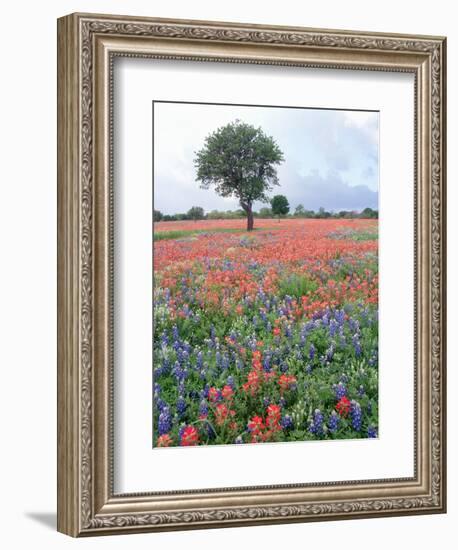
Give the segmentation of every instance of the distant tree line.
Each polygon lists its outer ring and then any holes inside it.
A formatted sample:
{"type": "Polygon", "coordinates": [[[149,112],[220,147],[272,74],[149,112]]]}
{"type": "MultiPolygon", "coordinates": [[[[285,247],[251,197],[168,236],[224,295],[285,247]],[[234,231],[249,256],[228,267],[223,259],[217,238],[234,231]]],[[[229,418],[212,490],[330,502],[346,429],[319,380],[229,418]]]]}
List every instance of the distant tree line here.
{"type": "MultiPolygon", "coordinates": [[[[325,210],[322,206],[316,211],[304,208],[302,204],[297,205],[293,212],[290,212],[288,201],[283,195],[278,195],[272,198],[271,207],[263,207],[258,211],[253,211],[254,218],[268,218],[281,217],[290,219],[299,218],[322,219],[332,218],[333,219],[355,219],[359,218],[370,219],[378,219],[378,211],[368,207],[360,211],[341,210],[337,212],[325,210]]],[[[162,221],[184,221],[189,220],[194,221],[206,219],[212,220],[225,219],[241,219],[246,218],[246,213],[243,209],[222,211],[216,210],[205,212],[203,208],[199,206],[192,206],[186,213],[164,214],[160,211],[155,209],[153,213],[153,218],[155,222],[162,221]]]]}

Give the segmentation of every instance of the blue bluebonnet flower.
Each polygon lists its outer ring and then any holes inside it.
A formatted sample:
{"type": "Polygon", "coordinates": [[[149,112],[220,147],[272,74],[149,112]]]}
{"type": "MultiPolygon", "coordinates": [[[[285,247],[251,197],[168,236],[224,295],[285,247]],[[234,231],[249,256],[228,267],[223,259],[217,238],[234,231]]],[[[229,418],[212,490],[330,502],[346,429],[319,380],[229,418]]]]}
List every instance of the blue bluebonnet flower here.
{"type": "Polygon", "coordinates": [[[235,384],[233,376],[229,376],[227,379],[227,385],[228,385],[233,389],[235,388],[235,384]]]}
{"type": "Polygon", "coordinates": [[[172,426],[172,418],[171,416],[169,407],[165,406],[162,410],[162,411],[159,416],[158,421],[158,431],[159,435],[162,435],[167,433],[171,430],[172,426]]]}
{"type": "Polygon", "coordinates": [[[264,407],[268,407],[268,405],[269,405],[271,401],[269,397],[264,397],[263,399],[263,403],[264,407]]]}
{"type": "Polygon", "coordinates": [[[186,367],[182,368],[179,362],[177,361],[173,369],[173,373],[179,383],[186,379],[189,373],[186,367]]]}
{"type": "Polygon", "coordinates": [[[328,428],[330,432],[334,433],[338,428],[340,423],[340,419],[338,415],[335,410],[333,410],[330,415],[328,421],[328,428]]]}
{"type": "Polygon", "coordinates": [[[284,415],[281,419],[280,423],[283,429],[288,430],[293,429],[294,425],[292,417],[289,415],[284,415]]]}
{"type": "Polygon", "coordinates": [[[208,414],[208,404],[206,400],[204,399],[203,398],[200,402],[199,409],[199,416],[205,416],[205,418],[208,414]]]}
{"type": "Polygon", "coordinates": [[[155,400],[156,406],[159,412],[162,412],[164,408],[168,407],[167,403],[162,398],[158,397],[159,398],[155,398],[155,400]]]}
{"type": "Polygon", "coordinates": [[[161,344],[164,348],[165,347],[169,344],[169,342],[168,336],[165,330],[162,332],[161,339],[161,344]]]}
{"type": "Polygon", "coordinates": [[[200,393],[200,397],[203,399],[206,398],[204,399],[208,398],[209,391],[210,389],[210,385],[207,383],[201,391],[200,393]]]}
{"type": "Polygon", "coordinates": [[[373,351],[369,359],[368,364],[372,367],[377,366],[378,362],[378,354],[377,350],[373,350],[373,351]]]}
{"type": "Polygon", "coordinates": [[[369,426],[367,432],[368,438],[377,438],[378,434],[377,432],[377,428],[373,426],[369,426]]]}
{"type": "Polygon", "coordinates": [[[347,395],[347,389],[345,385],[341,380],[338,384],[333,384],[333,388],[335,395],[336,400],[338,401],[347,395]]]}
{"type": "Polygon", "coordinates": [[[361,355],[362,351],[360,342],[358,334],[356,334],[352,337],[352,341],[356,356],[358,357],[361,355]]]}
{"type": "Polygon", "coordinates": [[[223,370],[225,370],[229,369],[230,363],[229,358],[227,354],[224,354],[222,360],[221,365],[223,370]]]}
{"type": "Polygon", "coordinates": [[[172,331],[173,339],[176,341],[180,340],[179,339],[179,333],[177,325],[175,325],[172,327],[172,331]]]}
{"type": "Polygon", "coordinates": [[[305,369],[307,373],[307,374],[311,374],[312,370],[312,366],[311,364],[307,364],[306,367],[306,369],[305,369]]]}
{"type": "Polygon", "coordinates": [[[236,437],[234,441],[235,444],[243,444],[243,439],[241,435],[240,435],[236,437]]]}
{"type": "Polygon", "coordinates": [[[280,370],[282,373],[286,373],[287,372],[289,368],[288,364],[284,361],[282,360],[280,364],[280,370]]]}
{"type": "Polygon", "coordinates": [[[345,318],[345,312],[342,308],[342,310],[336,310],[334,314],[335,318],[335,319],[339,325],[343,325],[345,318]]]}
{"type": "Polygon", "coordinates": [[[183,350],[180,346],[176,351],[177,362],[181,365],[183,366],[184,362],[184,359],[183,350]]]}
{"type": "Polygon", "coordinates": [[[323,434],[324,433],[323,426],[324,419],[323,415],[319,409],[316,409],[313,414],[313,418],[309,425],[309,431],[314,434],[319,436],[323,434]]]}
{"type": "Polygon", "coordinates": [[[270,372],[271,370],[271,357],[268,353],[264,355],[263,362],[263,368],[265,372],[270,372]]]}
{"type": "Polygon", "coordinates": [[[172,345],[173,349],[177,352],[181,349],[181,343],[179,339],[178,340],[174,340],[172,345]]]}
{"type": "Polygon", "coordinates": [[[326,361],[330,362],[333,358],[335,349],[333,344],[332,343],[326,352],[326,361]]]}
{"type": "Polygon", "coordinates": [[[186,411],[186,402],[182,395],[180,395],[178,399],[176,404],[177,412],[180,418],[183,417],[186,411]]]}
{"type": "Polygon", "coordinates": [[[359,321],[355,319],[351,318],[350,318],[348,322],[349,322],[349,326],[351,331],[357,333],[358,333],[360,328],[359,321]]]}
{"type": "Polygon", "coordinates": [[[362,413],[360,404],[356,401],[352,399],[350,406],[350,413],[352,426],[355,431],[359,431],[361,430],[362,422],[362,413]]]}
{"type": "Polygon", "coordinates": [[[168,373],[169,369],[169,362],[167,358],[163,358],[161,363],[158,362],[158,364],[154,366],[154,376],[160,377],[161,376],[168,373]]]}
{"type": "Polygon", "coordinates": [[[335,319],[331,319],[329,323],[329,334],[332,339],[335,335],[339,327],[339,326],[336,320],[335,319]]]}
{"type": "Polygon", "coordinates": [[[360,397],[364,396],[365,392],[364,386],[362,385],[360,385],[358,389],[358,394],[360,397]]]}
{"type": "Polygon", "coordinates": [[[315,347],[312,342],[311,346],[310,344],[309,352],[309,356],[310,360],[313,360],[315,356],[315,347]]]}
{"type": "Polygon", "coordinates": [[[300,333],[300,343],[302,347],[305,346],[307,333],[304,325],[303,324],[300,333]]]}

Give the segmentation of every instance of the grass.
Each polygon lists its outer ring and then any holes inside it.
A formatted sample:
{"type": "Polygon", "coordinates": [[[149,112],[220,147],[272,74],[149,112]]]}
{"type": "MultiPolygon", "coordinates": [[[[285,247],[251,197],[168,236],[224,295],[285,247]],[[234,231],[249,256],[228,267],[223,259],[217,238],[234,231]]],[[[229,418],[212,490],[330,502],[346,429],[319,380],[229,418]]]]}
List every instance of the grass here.
{"type": "Polygon", "coordinates": [[[182,238],[193,234],[194,233],[190,231],[177,230],[173,231],[154,232],[154,240],[156,241],[182,238]]]}
{"type": "Polygon", "coordinates": [[[355,231],[351,229],[349,230],[340,231],[337,233],[333,233],[328,235],[329,238],[338,239],[350,239],[356,241],[361,241],[378,240],[378,233],[371,231],[355,231]]]}
{"type": "Polygon", "coordinates": [[[305,275],[293,274],[279,281],[278,290],[279,297],[289,296],[293,298],[299,299],[303,296],[306,296],[316,291],[318,287],[318,284],[305,275]]]}
{"type": "MultiPolygon", "coordinates": [[[[215,228],[211,229],[183,230],[159,231],[154,231],[154,241],[168,240],[173,239],[178,239],[190,237],[200,234],[225,233],[243,233],[247,234],[251,233],[245,229],[239,228],[215,228]]],[[[276,230],[281,229],[274,227],[270,228],[264,227],[259,228],[254,228],[253,232],[254,231],[263,231],[276,230]]]]}

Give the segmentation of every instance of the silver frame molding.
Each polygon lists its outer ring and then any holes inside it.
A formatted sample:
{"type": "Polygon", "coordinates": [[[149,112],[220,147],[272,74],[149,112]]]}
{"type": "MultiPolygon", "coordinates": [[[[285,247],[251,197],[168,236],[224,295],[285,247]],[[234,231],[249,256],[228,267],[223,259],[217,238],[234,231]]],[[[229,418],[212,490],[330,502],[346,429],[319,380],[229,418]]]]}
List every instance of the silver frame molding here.
{"type": "Polygon", "coordinates": [[[446,512],[445,348],[445,222],[445,89],[446,41],[444,37],[416,36],[229,23],[86,14],[74,14],[58,19],[58,530],[72,536],[83,536],[137,532],[236,526],[446,512]],[[118,56],[347,69],[411,72],[415,77],[415,314],[415,474],[413,478],[307,484],[133,494],[113,494],[113,394],[113,334],[112,323],[113,259],[112,156],[113,59],[118,56]]]}

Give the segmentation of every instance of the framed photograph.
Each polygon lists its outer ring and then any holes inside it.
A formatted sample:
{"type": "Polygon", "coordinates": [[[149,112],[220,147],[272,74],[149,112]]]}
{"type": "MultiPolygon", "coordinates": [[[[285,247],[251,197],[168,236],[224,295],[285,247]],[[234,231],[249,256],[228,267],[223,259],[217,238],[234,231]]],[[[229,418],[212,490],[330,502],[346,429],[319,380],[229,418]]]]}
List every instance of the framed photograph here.
{"type": "Polygon", "coordinates": [[[82,536],[445,512],[446,505],[445,397],[445,38],[227,23],[73,13],[58,22],[58,530],[72,536],[82,536]]]}

